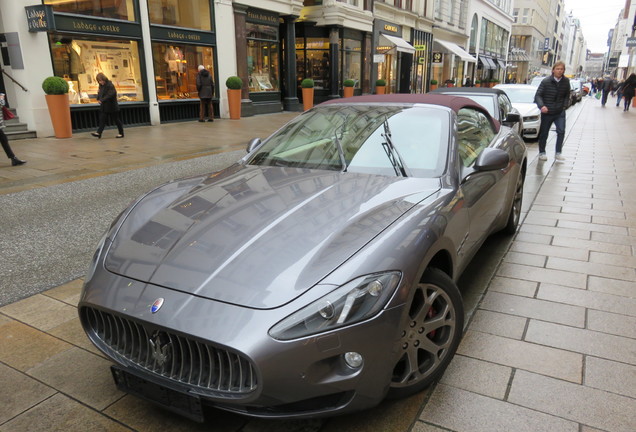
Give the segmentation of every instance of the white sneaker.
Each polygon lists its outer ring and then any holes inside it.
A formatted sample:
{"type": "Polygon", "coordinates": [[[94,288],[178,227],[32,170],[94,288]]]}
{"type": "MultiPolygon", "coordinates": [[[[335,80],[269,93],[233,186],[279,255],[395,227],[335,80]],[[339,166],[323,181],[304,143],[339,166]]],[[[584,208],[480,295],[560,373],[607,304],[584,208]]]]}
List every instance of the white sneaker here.
{"type": "Polygon", "coordinates": [[[556,160],[563,161],[567,159],[560,153],[556,153],[555,158],[556,160]]]}
{"type": "Polygon", "coordinates": [[[539,160],[542,161],[547,161],[547,157],[545,153],[540,153],[539,156],[539,160]]]}

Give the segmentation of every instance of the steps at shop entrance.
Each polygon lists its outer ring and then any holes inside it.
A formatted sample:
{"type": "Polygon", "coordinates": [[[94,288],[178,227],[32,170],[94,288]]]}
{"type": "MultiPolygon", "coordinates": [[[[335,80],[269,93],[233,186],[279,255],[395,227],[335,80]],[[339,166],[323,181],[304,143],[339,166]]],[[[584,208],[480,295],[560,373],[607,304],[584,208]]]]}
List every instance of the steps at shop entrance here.
{"type": "Polygon", "coordinates": [[[10,109],[16,117],[10,120],[5,120],[5,127],[4,131],[10,141],[14,140],[36,138],[37,136],[36,131],[29,131],[26,123],[21,123],[14,109],[10,109]]]}

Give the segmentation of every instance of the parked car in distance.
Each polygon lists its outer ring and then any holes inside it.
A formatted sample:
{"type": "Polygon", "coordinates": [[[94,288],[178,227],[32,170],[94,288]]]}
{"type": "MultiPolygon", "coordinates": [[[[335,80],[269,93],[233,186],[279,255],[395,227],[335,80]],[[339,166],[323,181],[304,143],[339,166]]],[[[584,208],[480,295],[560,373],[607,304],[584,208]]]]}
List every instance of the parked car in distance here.
{"type": "Polygon", "coordinates": [[[537,76],[535,77],[533,77],[528,84],[536,87],[538,87],[543,80],[547,76],[537,76]]]}
{"type": "Polygon", "coordinates": [[[572,78],[574,79],[570,79],[570,84],[572,91],[572,104],[576,103],[581,101],[583,96],[584,96],[583,84],[581,80],[580,79],[576,79],[572,78]]]}
{"type": "Polygon", "coordinates": [[[541,120],[541,113],[534,100],[535,95],[538,87],[526,84],[497,84],[494,88],[503,90],[508,96],[512,104],[522,116],[523,120],[523,127],[522,136],[526,139],[537,139],[539,135],[541,120]]]}
{"type": "Polygon", "coordinates": [[[199,422],[204,420],[207,406],[262,418],[312,418],[369,409],[388,397],[404,397],[420,391],[440,378],[457,349],[464,327],[463,302],[456,281],[489,235],[495,232],[515,233],[519,221],[527,163],[527,148],[519,135],[492,118],[486,109],[467,98],[426,94],[391,94],[332,99],[299,115],[263,141],[254,138],[247,146],[248,154],[225,170],[169,182],[143,195],[120,214],[101,239],[87,273],[78,306],[80,321],[89,339],[115,364],[111,369],[118,388],[199,422]]]}
{"type": "Polygon", "coordinates": [[[523,124],[523,120],[519,111],[514,108],[510,100],[504,91],[500,89],[475,87],[459,87],[455,88],[438,88],[429,93],[436,94],[445,94],[465,97],[470,99],[486,108],[492,117],[504,125],[510,127],[521,136],[524,128],[523,124]]]}

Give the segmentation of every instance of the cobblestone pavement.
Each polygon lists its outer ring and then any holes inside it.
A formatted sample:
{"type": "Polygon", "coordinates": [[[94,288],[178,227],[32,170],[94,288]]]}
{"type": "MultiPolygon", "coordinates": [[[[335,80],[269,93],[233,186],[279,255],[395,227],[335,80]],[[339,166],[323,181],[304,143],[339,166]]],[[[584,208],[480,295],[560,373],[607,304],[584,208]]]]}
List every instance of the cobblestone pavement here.
{"type": "MultiPolygon", "coordinates": [[[[440,382],[427,391],[404,400],[386,402],[367,412],[318,421],[274,421],[256,420],[216,410],[205,424],[197,424],[166,413],[145,402],[116,390],[110,377],[109,362],[88,341],[80,328],[76,308],[81,286],[81,277],[0,307],[0,431],[137,431],[306,432],[559,431],[636,431],[636,205],[632,195],[636,192],[635,115],[589,98],[569,111],[565,150],[566,162],[537,161],[535,144],[529,144],[532,159],[527,176],[533,199],[524,204],[524,221],[474,311],[457,354],[440,382]]],[[[98,177],[192,159],[243,149],[249,138],[271,132],[296,113],[285,113],[245,119],[129,128],[124,140],[115,140],[111,130],[99,141],[84,133],[67,140],[48,138],[12,142],[17,155],[29,161],[26,167],[0,166],[0,208],[6,209],[12,199],[29,190],[98,177]]]]}

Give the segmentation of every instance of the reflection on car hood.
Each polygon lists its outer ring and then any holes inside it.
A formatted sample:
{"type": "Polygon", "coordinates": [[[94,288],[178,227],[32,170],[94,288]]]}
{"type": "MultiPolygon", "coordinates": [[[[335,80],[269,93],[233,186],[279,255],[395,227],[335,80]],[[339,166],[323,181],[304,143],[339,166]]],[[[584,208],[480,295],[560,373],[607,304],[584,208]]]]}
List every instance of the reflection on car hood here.
{"type": "Polygon", "coordinates": [[[111,245],[105,263],[108,270],[131,278],[221,301],[256,308],[273,308],[288,302],[304,292],[349,258],[414,205],[439,190],[440,180],[380,176],[289,168],[244,166],[236,165],[215,175],[168,184],[154,191],[138,203],[122,224],[111,245]]]}
{"type": "Polygon", "coordinates": [[[516,108],[523,117],[532,116],[538,116],[540,115],[540,111],[535,103],[512,103],[513,107],[516,108]]]}

